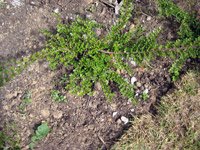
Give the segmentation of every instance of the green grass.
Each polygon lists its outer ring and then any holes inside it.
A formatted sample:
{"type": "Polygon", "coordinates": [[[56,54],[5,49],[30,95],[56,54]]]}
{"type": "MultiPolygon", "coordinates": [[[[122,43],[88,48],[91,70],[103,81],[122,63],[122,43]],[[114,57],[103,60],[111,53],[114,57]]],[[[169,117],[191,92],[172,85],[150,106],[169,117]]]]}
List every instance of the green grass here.
{"type": "Polygon", "coordinates": [[[177,149],[186,150],[196,150],[200,149],[200,108],[200,72],[189,71],[184,77],[182,77],[181,81],[176,83],[176,89],[173,93],[169,94],[161,99],[161,104],[157,107],[158,115],[154,116],[150,114],[145,114],[139,117],[134,118],[132,122],[132,126],[120,140],[113,148],[113,150],[159,150],[168,149],[179,150],[177,149]]]}

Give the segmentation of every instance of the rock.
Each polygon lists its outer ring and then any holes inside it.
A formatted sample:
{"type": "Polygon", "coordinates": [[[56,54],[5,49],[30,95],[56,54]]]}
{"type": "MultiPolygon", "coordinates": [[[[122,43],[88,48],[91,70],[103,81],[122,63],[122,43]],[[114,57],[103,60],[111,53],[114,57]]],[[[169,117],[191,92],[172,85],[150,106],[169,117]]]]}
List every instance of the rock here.
{"type": "Polygon", "coordinates": [[[7,4],[6,9],[10,9],[10,5],[8,5],[7,4]]]}
{"type": "Polygon", "coordinates": [[[59,8],[55,8],[57,9],[54,9],[54,13],[59,13],[59,8]]]}
{"type": "Polygon", "coordinates": [[[93,3],[93,0],[85,0],[84,3],[85,1],[86,5],[91,4],[89,3],[93,3]]]}
{"type": "Polygon", "coordinates": [[[143,85],[139,82],[136,82],[136,86],[139,88],[143,85]]]}
{"type": "Polygon", "coordinates": [[[101,90],[102,88],[100,82],[98,82],[95,84],[95,88],[98,90],[101,90]]]}
{"type": "Polygon", "coordinates": [[[99,36],[102,34],[102,30],[99,28],[98,27],[95,31],[96,35],[99,36]]]}
{"type": "Polygon", "coordinates": [[[118,113],[119,112],[113,112],[112,117],[114,118],[118,113]]]}
{"type": "Polygon", "coordinates": [[[7,99],[16,98],[18,94],[21,94],[23,92],[19,91],[14,91],[14,93],[7,94],[5,97],[7,99]]]}
{"type": "Polygon", "coordinates": [[[129,62],[135,67],[137,66],[136,62],[132,60],[132,61],[129,62]]]}
{"type": "Polygon", "coordinates": [[[129,121],[129,119],[123,116],[121,116],[121,121],[125,124],[127,124],[129,121]]]}
{"type": "Polygon", "coordinates": [[[136,92],[135,97],[138,97],[139,95],[139,93],[137,93],[136,92]]]}
{"type": "Polygon", "coordinates": [[[148,88],[147,90],[146,88],[143,92],[143,94],[148,94],[149,92],[148,88]]]}
{"type": "Polygon", "coordinates": [[[93,17],[93,15],[91,14],[86,14],[86,18],[88,19],[92,19],[93,17]]]}
{"type": "Polygon", "coordinates": [[[47,109],[43,109],[42,111],[41,109],[41,114],[44,118],[48,118],[50,114],[49,110],[47,109]]]}
{"type": "Polygon", "coordinates": [[[9,108],[6,104],[5,106],[3,106],[4,111],[5,110],[9,110],[9,108]]]}
{"type": "Polygon", "coordinates": [[[23,1],[19,0],[12,0],[11,3],[14,7],[19,7],[23,5],[23,1]]]}
{"type": "Polygon", "coordinates": [[[41,4],[41,2],[37,1],[30,1],[29,4],[35,6],[40,6],[41,4]]]}
{"type": "Polygon", "coordinates": [[[129,111],[134,112],[136,110],[133,108],[129,111]]]}
{"type": "Polygon", "coordinates": [[[129,28],[130,31],[134,31],[135,29],[135,24],[131,24],[129,28]]]}
{"type": "Polygon", "coordinates": [[[119,4],[117,0],[116,0],[115,5],[115,15],[119,15],[119,12],[121,7],[123,3],[123,2],[122,0],[119,4]]]}
{"type": "Polygon", "coordinates": [[[117,104],[113,103],[111,104],[110,104],[112,109],[115,110],[117,109],[117,104]]]}
{"type": "Polygon", "coordinates": [[[132,85],[137,81],[136,77],[132,77],[131,79],[131,83],[132,85]]]}
{"type": "Polygon", "coordinates": [[[94,97],[97,97],[99,95],[99,91],[94,91],[93,94],[94,97]]]}
{"type": "Polygon", "coordinates": [[[142,91],[146,88],[143,86],[141,86],[140,89],[142,91]]]}
{"type": "Polygon", "coordinates": [[[57,111],[53,112],[53,117],[56,119],[60,119],[61,118],[63,114],[62,111],[57,111]]]}
{"type": "Polygon", "coordinates": [[[120,125],[122,122],[119,118],[117,121],[117,125],[118,123],[120,125]]]}
{"type": "Polygon", "coordinates": [[[153,18],[150,16],[149,16],[147,17],[147,21],[149,21],[153,18]]]}
{"type": "Polygon", "coordinates": [[[170,31],[167,35],[167,37],[169,40],[174,39],[174,36],[170,31]]]}

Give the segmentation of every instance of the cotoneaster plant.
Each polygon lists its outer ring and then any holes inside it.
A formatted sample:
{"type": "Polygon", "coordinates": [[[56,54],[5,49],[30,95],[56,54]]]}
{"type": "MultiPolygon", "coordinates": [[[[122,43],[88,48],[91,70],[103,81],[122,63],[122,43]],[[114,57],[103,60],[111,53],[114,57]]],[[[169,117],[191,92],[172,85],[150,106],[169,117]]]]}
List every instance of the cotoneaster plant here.
{"type": "Polygon", "coordinates": [[[174,61],[169,71],[172,75],[172,79],[174,80],[178,79],[181,70],[183,66],[188,58],[200,58],[200,24],[199,20],[196,19],[196,17],[183,10],[170,0],[157,0],[157,3],[160,16],[162,16],[168,18],[172,18],[178,22],[180,24],[179,27],[178,35],[179,35],[178,39],[175,41],[168,41],[166,45],[161,45],[160,47],[161,51],[160,52],[160,56],[169,57],[171,57],[174,61]]]}
{"type": "Polygon", "coordinates": [[[156,29],[152,32],[146,34],[140,25],[133,30],[126,31],[125,29],[131,15],[133,6],[130,0],[124,0],[122,5],[120,17],[118,21],[104,37],[99,38],[95,32],[96,29],[102,26],[93,21],[77,18],[72,24],[68,25],[61,23],[57,24],[57,31],[55,35],[47,31],[48,40],[46,49],[47,59],[50,63],[51,68],[54,69],[58,68],[62,66],[71,71],[66,84],[66,89],[74,93],[82,96],[86,94],[92,94],[94,84],[98,82],[100,83],[103,91],[108,99],[112,99],[113,93],[110,86],[112,83],[116,84],[121,94],[126,97],[134,101],[134,86],[117,71],[122,70],[127,74],[132,75],[132,72],[126,60],[132,59],[139,64],[144,60],[151,60],[157,57],[169,57],[174,61],[169,71],[172,75],[172,79],[176,80],[185,62],[189,58],[199,58],[199,44],[200,42],[198,21],[193,17],[181,9],[171,1],[157,0],[160,14],[165,17],[174,17],[180,24],[179,33],[178,31],[179,38],[175,41],[167,41],[167,44],[161,45],[157,43],[157,37],[162,29],[160,28],[156,29]]]}
{"type": "Polygon", "coordinates": [[[113,83],[117,85],[119,90],[122,95],[134,101],[134,88],[127,79],[126,79],[119,74],[117,70],[122,70],[130,75],[132,74],[131,70],[126,60],[131,58],[138,63],[142,62],[144,58],[147,59],[152,59],[154,51],[153,50],[157,46],[156,39],[160,29],[156,29],[154,32],[150,33],[146,36],[144,36],[143,31],[141,27],[139,27],[134,30],[129,30],[129,32],[125,32],[126,24],[131,16],[132,8],[132,4],[129,0],[125,0],[121,9],[121,14],[118,20],[117,24],[112,27],[109,33],[102,38],[98,37],[95,31],[97,28],[101,28],[101,25],[97,24],[95,21],[85,20],[78,18],[72,23],[68,25],[61,23],[57,24],[57,31],[55,35],[49,32],[45,32],[48,38],[46,50],[47,59],[50,63],[50,68],[55,69],[61,67],[65,67],[66,69],[71,70],[71,72],[68,78],[68,82],[66,85],[66,89],[73,93],[77,94],[82,96],[87,94],[92,95],[93,91],[93,87],[95,83],[99,82],[105,95],[108,99],[112,99],[113,95],[114,95],[110,85],[113,83]]]}

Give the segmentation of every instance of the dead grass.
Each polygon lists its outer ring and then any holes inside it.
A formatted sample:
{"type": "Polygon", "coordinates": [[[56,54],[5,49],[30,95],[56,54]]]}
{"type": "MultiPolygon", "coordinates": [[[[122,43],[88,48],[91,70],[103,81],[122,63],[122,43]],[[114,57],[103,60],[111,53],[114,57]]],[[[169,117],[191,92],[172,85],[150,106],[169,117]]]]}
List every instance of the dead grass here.
{"type": "Polygon", "coordinates": [[[157,107],[158,111],[158,115],[154,116],[150,114],[143,115],[137,118],[136,117],[132,123],[132,126],[116,145],[115,145],[113,149],[118,150],[156,150],[160,149],[165,150],[196,150],[200,149],[200,73],[198,72],[191,71],[184,76],[181,81],[176,84],[177,90],[170,94],[162,98],[160,106],[157,107]]]}

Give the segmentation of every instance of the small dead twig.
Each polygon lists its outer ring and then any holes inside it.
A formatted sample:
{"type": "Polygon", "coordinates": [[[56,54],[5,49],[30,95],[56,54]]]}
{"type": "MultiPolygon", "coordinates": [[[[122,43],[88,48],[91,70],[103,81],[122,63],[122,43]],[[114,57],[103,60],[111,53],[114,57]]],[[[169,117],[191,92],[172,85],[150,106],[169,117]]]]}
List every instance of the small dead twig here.
{"type": "Polygon", "coordinates": [[[109,7],[114,8],[116,7],[114,5],[103,0],[99,0],[99,2],[109,7]]]}
{"type": "Polygon", "coordinates": [[[106,143],[100,135],[98,135],[99,140],[100,140],[107,148],[106,143]]]}

